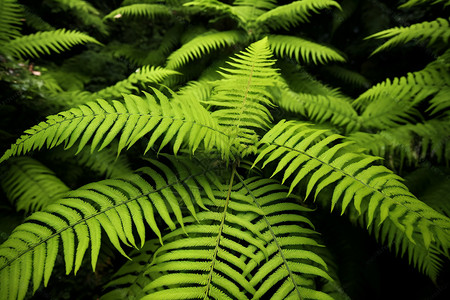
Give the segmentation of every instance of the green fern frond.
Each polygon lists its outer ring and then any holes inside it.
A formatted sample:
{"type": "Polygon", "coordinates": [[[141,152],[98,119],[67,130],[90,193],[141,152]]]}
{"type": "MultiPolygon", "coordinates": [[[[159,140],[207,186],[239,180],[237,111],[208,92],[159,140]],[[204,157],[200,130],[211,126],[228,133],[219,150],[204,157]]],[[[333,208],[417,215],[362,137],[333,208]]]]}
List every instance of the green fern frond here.
{"type": "Polygon", "coordinates": [[[258,299],[263,296],[267,299],[284,299],[289,295],[294,296],[300,295],[304,298],[329,299],[332,298],[317,290],[313,279],[322,277],[331,280],[326,271],[326,265],[321,257],[314,253],[313,249],[321,246],[313,239],[316,234],[309,220],[303,215],[308,209],[296,203],[297,199],[287,197],[286,188],[270,180],[255,178],[244,180],[237,174],[240,183],[233,185],[233,173],[228,190],[224,190],[217,195],[217,201],[213,211],[198,213],[199,223],[189,216],[184,219],[187,238],[183,231],[178,229],[163,237],[164,244],[156,251],[148,273],[156,277],[158,273],[167,272],[151,282],[145,289],[149,294],[141,299],[176,299],[199,298],[230,299],[258,299]],[[267,190],[274,191],[268,194],[267,190]]]}
{"type": "Polygon", "coordinates": [[[114,10],[104,17],[104,19],[118,19],[124,17],[131,16],[144,17],[148,18],[153,19],[158,16],[172,16],[172,12],[168,6],[157,4],[134,4],[126,6],[120,7],[114,10]]]}
{"type": "Polygon", "coordinates": [[[312,42],[302,38],[293,36],[273,35],[268,35],[270,46],[274,54],[282,58],[286,57],[295,60],[300,63],[301,62],[300,57],[305,63],[324,64],[333,61],[338,61],[345,62],[345,58],[336,51],[326,46],[312,42]]]}
{"type": "Polygon", "coordinates": [[[97,40],[84,33],[76,31],[61,29],[57,29],[59,30],[40,32],[16,38],[0,46],[0,50],[9,54],[20,57],[21,56],[38,57],[42,54],[49,54],[53,51],[59,53],[77,44],[94,43],[101,45],[97,40]]]}
{"type": "Polygon", "coordinates": [[[52,171],[38,161],[29,157],[12,158],[8,163],[8,168],[2,172],[2,176],[0,180],[0,184],[7,197],[15,206],[17,210],[23,210],[27,213],[37,211],[58,200],[70,190],[52,171]]]}
{"type": "Polygon", "coordinates": [[[428,109],[427,110],[428,112],[429,110],[432,115],[435,115],[439,113],[448,112],[450,109],[450,85],[448,85],[440,88],[439,92],[433,96],[433,97],[430,101],[430,105],[428,109]]]}
{"type": "Polygon", "coordinates": [[[450,28],[448,20],[441,18],[437,18],[436,20],[429,22],[424,22],[412,25],[408,27],[397,27],[385,30],[372,35],[366,38],[377,38],[375,39],[391,38],[372,52],[372,55],[399,44],[404,44],[412,40],[416,40],[419,43],[429,39],[428,46],[434,43],[442,40],[446,44],[450,37],[450,28]]]}
{"type": "Polygon", "coordinates": [[[395,168],[393,158],[398,159],[401,167],[406,158],[409,165],[414,164],[423,159],[436,158],[437,161],[447,163],[450,161],[450,140],[444,138],[450,131],[450,122],[447,120],[440,120],[434,119],[422,123],[412,124],[408,124],[389,129],[383,130],[376,133],[357,132],[350,135],[346,138],[362,148],[368,149],[370,154],[383,157],[395,168]]]}
{"type": "Polygon", "coordinates": [[[311,16],[311,12],[318,13],[318,10],[331,8],[332,7],[340,8],[339,4],[335,1],[331,0],[304,0],[302,1],[295,1],[289,4],[279,6],[259,16],[256,21],[259,26],[266,26],[275,29],[283,28],[288,30],[290,26],[295,26],[300,23],[308,22],[309,17],[311,16]]]}
{"type": "Polygon", "coordinates": [[[413,6],[420,5],[425,3],[433,5],[436,4],[444,3],[444,6],[446,6],[450,5],[450,1],[448,0],[410,0],[400,5],[399,8],[408,8],[413,6]]]}
{"type": "MultiPolygon", "coordinates": [[[[166,166],[156,162],[155,167],[145,167],[140,169],[141,176],[137,174],[119,179],[111,179],[89,184],[72,192],[66,197],[54,204],[49,205],[42,211],[32,214],[25,223],[17,227],[5,243],[0,246],[0,298],[5,299],[23,299],[28,289],[29,283],[33,281],[33,292],[37,289],[43,280],[46,287],[51,275],[59,249],[59,242],[62,241],[66,273],[74,272],[76,274],[81,265],[87,249],[91,246],[91,261],[94,271],[101,244],[102,227],[113,245],[122,255],[126,256],[121,244],[136,246],[134,231],[138,235],[142,246],[145,240],[146,224],[161,238],[160,231],[155,220],[155,214],[159,215],[169,228],[173,230],[177,227],[172,219],[174,214],[178,224],[183,225],[183,216],[177,194],[183,195],[183,203],[189,208],[193,202],[198,202],[195,191],[209,187],[209,181],[205,174],[210,171],[192,163],[183,167],[184,172],[188,172],[187,176],[180,177],[166,166]]],[[[191,214],[196,212],[190,209],[191,214]]]]}
{"type": "Polygon", "coordinates": [[[318,123],[329,122],[334,125],[341,127],[345,127],[347,132],[358,128],[361,126],[359,118],[356,112],[350,103],[345,98],[323,95],[317,95],[305,93],[295,93],[286,86],[281,88],[281,93],[280,97],[275,98],[275,103],[285,110],[300,114],[305,117],[318,123]]]}
{"type": "Polygon", "coordinates": [[[110,99],[119,98],[123,94],[131,94],[131,92],[138,89],[135,86],[139,84],[143,86],[149,83],[157,83],[161,82],[167,78],[176,75],[180,75],[180,73],[178,72],[160,67],[144,66],[138,69],[127,78],[123,80],[118,82],[112,86],[108,87],[96,92],[92,94],[93,99],[101,98],[104,99],[110,99]]]}
{"type": "MultiPolygon", "coordinates": [[[[417,72],[409,73],[405,76],[391,80],[389,79],[374,86],[362,94],[354,101],[353,105],[363,110],[361,116],[362,122],[365,126],[378,128],[382,129],[394,126],[411,119],[415,115],[420,115],[415,108],[419,103],[432,96],[443,95],[438,92],[443,89],[448,89],[448,82],[450,82],[450,74],[448,70],[449,63],[444,59],[437,59],[422,70],[417,72]]],[[[440,103],[439,97],[435,102],[431,99],[431,103],[440,103]]]]}
{"type": "Polygon", "coordinates": [[[446,247],[450,242],[450,220],[414,197],[400,181],[401,178],[385,167],[371,164],[379,158],[345,150],[349,143],[337,143],[342,137],[334,133],[313,145],[317,137],[323,134],[323,130],[317,130],[310,128],[307,124],[293,121],[287,122],[281,121],[262,138],[260,152],[254,163],[264,162],[263,167],[275,160],[276,168],[272,176],[284,170],[283,182],[293,176],[290,186],[290,192],[302,181],[308,176],[306,191],[306,199],[315,188],[314,199],[322,189],[335,183],[334,191],[331,201],[331,210],[339,201],[342,205],[341,210],[343,214],[348,206],[352,201],[356,210],[360,213],[362,203],[367,204],[367,225],[372,224],[375,216],[379,216],[379,224],[389,217],[396,227],[400,231],[414,244],[413,233],[417,231],[422,240],[416,242],[423,243],[427,248],[434,240],[446,247]]]}
{"type": "Polygon", "coordinates": [[[197,36],[190,40],[175,51],[167,58],[167,63],[166,68],[171,69],[177,69],[188,62],[203,57],[207,53],[225,47],[229,47],[246,40],[246,36],[241,31],[231,30],[232,31],[217,32],[211,31],[197,36]]]}
{"type": "MultiPolygon", "coordinates": [[[[268,44],[267,37],[261,40],[252,44],[244,51],[242,51],[234,57],[228,63],[232,68],[222,68],[221,74],[225,79],[213,82],[213,94],[207,103],[218,108],[211,114],[224,127],[230,129],[231,143],[237,143],[249,151],[253,151],[252,147],[255,143],[257,138],[255,130],[262,128],[267,128],[272,119],[267,107],[273,106],[268,88],[277,84],[279,80],[279,75],[276,69],[272,68],[274,61],[268,44]]],[[[246,152],[241,152],[239,156],[244,156],[246,152]]]]}
{"type": "Polygon", "coordinates": [[[219,150],[222,156],[227,156],[229,149],[226,142],[228,138],[219,127],[217,123],[199,103],[192,100],[176,103],[170,103],[168,98],[158,91],[153,89],[160,104],[158,104],[153,96],[146,94],[146,99],[131,95],[124,95],[125,104],[113,100],[111,104],[101,99],[96,102],[91,102],[58,114],[47,117],[47,121],[39,123],[25,132],[0,159],[0,163],[12,156],[23,154],[41,148],[45,145],[49,149],[64,143],[65,149],[71,148],[78,141],[77,154],[90,141],[92,153],[99,145],[99,151],[109,145],[121,133],[118,148],[118,154],[125,148],[129,148],[147,133],[153,133],[147,145],[145,153],[153,146],[159,137],[164,137],[160,145],[160,149],[174,139],[173,151],[177,153],[185,139],[191,152],[195,151],[202,142],[206,151],[219,150]]]}
{"type": "Polygon", "coordinates": [[[16,38],[21,36],[20,31],[21,22],[20,19],[22,16],[22,5],[18,4],[16,0],[1,0],[0,3],[0,51],[2,45],[10,41],[11,39],[16,38]]]}

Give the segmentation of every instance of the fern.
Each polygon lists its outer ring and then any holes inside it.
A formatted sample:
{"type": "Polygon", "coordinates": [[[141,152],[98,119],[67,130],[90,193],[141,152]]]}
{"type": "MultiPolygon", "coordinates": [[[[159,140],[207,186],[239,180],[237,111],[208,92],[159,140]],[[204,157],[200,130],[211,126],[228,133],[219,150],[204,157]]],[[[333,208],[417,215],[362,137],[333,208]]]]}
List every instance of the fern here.
{"type": "Polygon", "coordinates": [[[9,41],[14,38],[20,37],[20,18],[22,14],[22,7],[18,4],[16,0],[2,0],[0,3],[0,49],[3,44],[9,41]]]}
{"type": "Polygon", "coordinates": [[[413,40],[420,42],[428,40],[428,46],[441,40],[445,43],[447,43],[450,37],[450,29],[448,20],[441,18],[437,18],[436,20],[429,22],[424,22],[412,25],[408,27],[397,27],[379,32],[368,37],[369,38],[375,38],[379,39],[386,38],[391,38],[372,52],[372,55],[391,47],[413,40]]]}
{"type": "Polygon", "coordinates": [[[340,143],[333,146],[332,143],[338,140],[341,136],[334,134],[329,136],[316,144],[312,145],[315,139],[324,132],[320,130],[313,130],[303,123],[281,121],[262,138],[261,142],[266,145],[261,148],[260,153],[254,163],[264,160],[264,166],[277,159],[277,167],[272,176],[284,170],[283,183],[294,174],[294,177],[290,185],[290,193],[309,173],[311,177],[308,182],[306,194],[306,199],[315,187],[315,199],[321,190],[332,183],[337,183],[331,201],[331,209],[342,198],[342,214],[352,201],[356,210],[361,213],[361,203],[368,201],[367,220],[368,227],[378,214],[380,225],[388,216],[399,230],[405,234],[410,241],[414,243],[413,232],[418,229],[426,248],[433,241],[439,242],[444,247],[448,246],[449,240],[450,221],[414,197],[389,169],[371,164],[379,158],[345,151],[346,143],[340,143]]]}
{"type": "Polygon", "coordinates": [[[27,213],[39,210],[56,201],[69,191],[69,188],[49,169],[38,161],[28,157],[22,157],[9,160],[9,168],[4,172],[0,182],[1,187],[5,192],[8,199],[15,204],[16,210],[23,210],[27,213]]]}
{"type": "Polygon", "coordinates": [[[225,79],[219,81],[214,85],[213,92],[208,104],[216,106],[220,108],[212,113],[213,117],[218,119],[219,124],[226,128],[230,128],[231,143],[237,143],[247,151],[253,151],[251,146],[255,144],[255,139],[257,136],[255,130],[259,128],[267,128],[271,119],[270,113],[266,107],[273,106],[267,88],[276,84],[278,80],[278,74],[275,69],[271,68],[274,62],[271,58],[272,54],[268,46],[267,37],[249,46],[247,51],[237,55],[228,64],[235,68],[223,68],[223,72],[220,72],[225,79]]]}
{"type": "Polygon", "coordinates": [[[199,35],[183,45],[182,47],[172,53],[167,59],[167,63],[166,68],[171,69],[176,69],[190,61],[200,57],[207,53],[222,47],[231,46],[237,43],[245,41],[245,36],[241,32],[232,30],[234,31],[216,32],[208,32],[203,35],[199,35]]]}
{"type": "Polygon", "coordinates": [[[0,158],[0,162],[6,160],[11,156],[23,154],[41,148],[45,145],[49,149],[65,143],[65,149],[71,148],[78,140],[77,154],[92,138],[91,147],[93,152],[98,145],[100,150],[109,145],[116,136],[122,131],[118,146],[118,154],[125,147],[129,148],[138,140],[151,131],[154,133],[148,143],[145,152],[149,150],[160,136],[165,132],[164,139],[161,143],[160,148],[164,147],[175,135],[174,153],[178,151],[186,135],[191,131],[188,143],[190,148],[193,152],[202,141],[208,151],[216,147],[225,154],[226,137],[219,129],[219,125],[214,122],[206,111],[200,114],[201,106],[192,101],[188,103],[171,104],[166,96],[154,89],[160,106],[150,94],[146,94],[146,99],[131,95],[124,96],[125,105],[118,101],[114,101],[110,104],[104,100],[89,103],[56,115],[48,117],[46,122],[42,122],[26,131],[27,134],[18,139],[14,145],[0,158]],[[196,115],[190,112],[196,107],[196,115]]]}
{"type": "Polygon", "coordinates": [[[282,28],[287,29],[292,26],[296,26],[298,24],[302,22],[307,22],[311,14],[309,13],[313,12],[317,13],[321,9],[325,9],[333,7],[340,8],[339,4],[332,0],[305,0],[301,1],[295,1],[289,4],[283,5],[269,11],[259,16],[256,20],[257,24],[261,26],[267,26],[275,29],[282,28]]]}
{"type": "Polygon", "coordinates": [[[97,40],[85,34],[80,32],[62,29],[59,29],[54,31],[50,31],[40,32],[21,37],[16,38],[0,46],[0,51],[16,56],[23,56],[38,57],[42,54],[48,54],[52,51],[59,53],[77,44],[94,43],[101,45],[97,40]]]}
{"type": "Polygon", "coordinates": [[[282,57],[295,58],[299,63],[301,55],[302,60],[308,63],[311,62],[318,64],[328,63],[330,61],[345,61],[345,58],[335,51],[327,47],[298,37],[277,35],[269,35],[269,42],[274,53],[278,56],[282,57]]]}
{"type": "Polygon", "coordinates": [[[109,19],[113,18],[115,19],[120,18],[123,16],[141,16],[153,19],[157,16],[171,16],[171,11],[167,6],[158,4],[131,4],[133,5],[124,6],[114,10],[104,17],[104,19],[109,19]]]}
{"type": "Polygon", "coordinates": [[[332,280],[326,272],[326,265],[322,258],[311,251],[314,247],[321,247],[314,239],[315,234],[308,219],[293,212],[303,213],[308,210],[293,201],[286,205],[286,194],[284,188],[271,181],[251,178],[244,181],[239,175],[232,173],[228,190],[217,197],[220,211],[198,213],[199,225],[190,217],[185,218],[185,229],[191,237],[184,237],[183,230],[176,230],[163,237],[164,243],[156,252],[148,272],[152,275],[162,272],[169,272],[169,274],[160,276],[145,287],[145,291],[150,293],[142,299],[172,299],[179,295],[183,298],[204,298],[229,299],[233,297],[237,299],[259,298],[263,296],[268,299],[278,299],[290,296],[318,299],[332,299],[316,289],[313,278],[317,276],[332,280]],[[279,192],[271,195],[266,195],[267,188],[279,192]],[[240,183],[233,185],[233,176],[238,176],[240,183]],[[273,286],[279,283],[280,287],[269,292],[273,286]],[[247,215],[244,219],[235,214],[247,215]],[[166,285],[170,288],[157,291],[166,285]]]}
{"type": "MultiPolygon", "coordinates": [[[[160,231],[154,217],[154,211],[158,213],[170,228],[175,229],[175,225],[169,212],[169,207],[179,224],[183,224],[182,214],[174,192],[189,196],[183,200],[189,208],[193,201],[202,201],[189,192],[193,188],[210,188],[209,181],[203,176],[207,171],[197,167],[193,164],[187,164],[191,173],[178,179],[174,178],[175,173],[155,161],[157,168],[168,176],[168,182],[151,167],[140,168],[141,175],[136,174],[122,179],[111,179],[82,187],[56,203],[48,206],[42,211],[32,214],[25,223],[16,228],[10,237],[0,248],[0,274],[3,279],[0,285],[0,294],[2,299],[23,299],[31,281],[35,292],[43,280],[46,286],[51,275],[59,249],[59,240],[63,245],[63,253],[67,275],[72,271],[76,274],[80,267],[88,247],[91,246],[91,261],[94,271],[101,244],[101,232],[103,228],[114,247],[121,253],[127,257],[120,243],[137,247],[133,233],[135,228],[142,246],[145,240],[145,223],[160,237],[160,231]],[[153,186],[146,181],[147,176],[157,185],[153,186]],[[18,274],[17,278],[10,277],[11,272],[18,274]],[[190,186],[183,186],[188,181],[190,186]]],[[[178,168],[186,173],[186,165],[178,168]]]]}

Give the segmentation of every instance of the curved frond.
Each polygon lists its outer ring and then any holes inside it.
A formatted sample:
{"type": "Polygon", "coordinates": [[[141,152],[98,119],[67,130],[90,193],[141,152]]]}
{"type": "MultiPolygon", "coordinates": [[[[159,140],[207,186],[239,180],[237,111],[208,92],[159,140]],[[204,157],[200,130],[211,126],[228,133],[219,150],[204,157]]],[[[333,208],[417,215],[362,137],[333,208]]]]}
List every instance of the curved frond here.
{"type": "Polygon", "coordinates": [[[406,159],[409,165],[414,164],[423,159],[435,157],[438,162],[446,162],[450,161],[450,140],[444,138],[450,131],[450,122],[447,120],[439,120],[435,119],[415,124],[408,124],[395,127],[391,129],[386,129],[375,133],[357,132],[350,135],[346,139],[353,142],[361,148],[369,149],[369,154],[384,157],[393,169],[397,162],[393,160],[396,159],[401,167],[406,159]]]}
{"type": "Polygon", "coordinates": [[[48,31],[40,32],[16,38],[0,46],[0,50],[15,56],[19,56],[38,57],[43,54],[49,54],[53,51],[59,53],[71,48],[72,46],[80,44],[91,43],[101,44],[95,39],[86,34],[76,31],[63,29],[59,29],[54,31],[48,31]]]}
{"type": "Polygon", "coordinates": [[[167,58],[167,63],[166,68],[171,69],[177,69],[179,68],[188,62],[203,57],[207,53],[225,47],[229,47],[245,40],[246,38],[242,32],[237,30],[230,30],[232,31],[217,32],[211,31],[197,36],[190,40],[175,51],[167,58]]]}
{"type": "Polygon", "coordinates": [[[181,230],[176,230],[163,237],[164,245],[158,249],[148,270],[149,274],[156,277],[145,289],[149,294],[141,299],[182,299],[195,298],[228,299],[260,299],[263,295],[265,299],[284,299],[288,296],[300,295],[304,298],[331,299],[328,295],[317,290],[314,279],[322,277],[331,280],[326,271],[326,265],[322,258],[314,253],[313,249],[320,246],[313,237],[317,234],[313,229],[310,221],[303,215],[308,209],[296,203],[297,199],[287,197],[286,188],[270,180],[255,178],[244,180],[237,173],[240,183],[233,185],[232,174],[229,189],[218,193],[216,207],[212,206],[211,211],[198,213],[199,223],[189,216],[184,219],[187,235],[181,230]]]}
{"type": "Polygon", "coordinates": [[[308,22],[309,17],[311,16],[311,12],[318,13],[318,10],[331,8],[334,7],[340,9],[339,5],[336,1],[330,0],[304,0],[300,1],[297,1],[284,5],[279,6],[259,16],[255,21],[261,26],[265,26],[276,29],[280,28],[289,29],[289,27],[294,26],[300,23],[308,22]]]}
{"type": "Polygon", "coordinates": [[[26,7],[24,9],[24,16],[26,24],[32,28],[36,30],[42,31],[46,31],[57,30],[54,27],[45,21],[39,16],[31,11],[26,7]]]}
{"type": "Polygon", "coordinates": [[[408,27],[397,27],[385,30],[372,35],[366,38],[374,38],[378,39],[389,38],[389,40],[387,41],[372,52],[372,55],[394,46],[401,44],[404,44],[412,40],[419,42],[427,40],[429,45],[441,40],[445,43],[447,43],[450,37],[450,28],[448,20],[441,18],[437,18],[436,20],[429,22],[424,22],[412,25],[408,27]]]}
{"type": "Polygon", "coordinates": [[[158,16],[173,16],[169,7],[165,5],[155,4],[149,4],[141,3],[139,4],[134,4],[117,8],[104,17],[104,19],[118,19],[124,17],[131,16],[146,17],[152,19],[158,16]]]}
{"type": "Polygon", "coordinates": [[[391,127],[410,120],[415,115],[420,115],[415,108],[418,104],[430,97],[440,97],[435,100],[431,99],[431,103],[437,103],[430,108],[440,105],[441,101],[445,103],[445,96],[439,93],[443,89],[448,89],[450,78],[450,74],[448,70],[449,62],[442,58],[439,58],[421,71],[410,73],[405,76],[391,80],[389,79],[374,86],[359,96],[354,102],[354,106],[363,110],[361,117],[363,126],[379,128],[381,129],[391,127]]]}
{"type": "Polygon", "coordinates": [[[328,47],[299,37],[279,35],[268,35],[270,46],[274,54],[282,58],[286,57],[291,59],[295,59],[298,63],[302,61],[308,63],[312,62],[316,64],[325,64],[331,61],[339,61],[344,62],[345,58],[336,51],[328,47]]]}
{"type": "Polygon", "coordinates": [[[33,158],[27,157],[13,158],[8,163],[8,168],[2,172],[0,184],[8,199],[13,202],[17,210],[23,210],[27,213],[43,209],[46,206],[58,200],[70,190],[51,170],[33,158]]]}
{"type": "Polygon", "coordinates": [[[11,39],[16,38],[20,36],[20,27],[21,23],[20,19],[22,16],[22,5],[18,4],[16,0],[2,0],[0,3],[0,50],[2,50],[1,46],[5,43],[9,42],[11,39]]]}
{"type": "Polygon", "coordinates": [[[281,95],[274,102],[287,111],[298,113],[305,117],[318,123],[329,122],[334,125],[339,126],[346,127],[348,132],[361,126],[358,115],[350,103],[344,98],[325,95],[319,95],[304,93],[295,93],[286,86],[281,88],[281,95]]]}
{"type": "Polygon", "coordinates": [[[254,164],[263,161],[265,166],[276,159],[276,168],[272,176],[283,170],[283,183],[289,178],[293,177],[290,186],[290,192],[302,181],[306,181],[306,197],[315,189],[315,198],[320,191],[327,186],[334,184],[334,191],[331,201],[331,210],[339,201],[342,205],[341,210],[343,214],[351,202],[360,214],[362,202],[368,205],[367,213],[368,227],[373,221],[375,216],[379,216],[379,225],[388,217],[394,223],[398,231],[403,232],[412,243],[416,242],[421,243],[428,247],[432,241],[448,247],[450,242],[450,219],[440,214],[413,196],[404,185],[400,182],[401,178],[385,167],[372,164],[379,158],[345,150],[349,143],[339,143],[340,135],[333,134],[314,144],[313,143],[324,131],[310,128],[307,124],[293,121],[287,122],[281,121],[260,140],[263,145],[254,164]],[[418,233],[420,240],[414,240],[413,235],[414,231],[418,233]]]}
{"type": "Polygon", "coordinates": [[[154,167],[145,167],[140,169],[140,174],[135,174],[119,179],[111,179],[89,184],[75,191],[56,203],[49,205],[42,211],[33,213],[24,224],[18,226],[6,241],[0,247],[0,298],[5,299],[23,299],[31,282],[35,292],[43,280],[46,287],[51,275],[59,249],[60,240],[62,242],[66,273],[77,272],[90,245],[91,250],[91,261],[94,271],[100,250],[102,227],[114,246],[122,255],[126,256],[121,244],[136,246],[134,232],[139,237],[141,246],[145,242],[146,224],[161,238],[160,230],[155,220],[155,214],[159,215],[169,228],[173,230],[177,227],[172,219],[175,217],[177,223],[183,225],[183,216],[179,201],[178,194],[183,195],[182,201],[195,217],[195,211],[191,210],[192,203],[200,201],[195,191],[209,187],[210,181],[204,176],[209,170],[184,160],[181,172],[173,171],[157,162],[153,163],[154,167]]]}
{"type": "Polygon", "coordinates": [[[227,154],[227,137],[210,115],[198,102],[190,101],[171,103],[168,98],[159,91],[154,89],[158,103],[153,96],[147,93],[145,99],[132,95],[124,95],[124,103],[117,101],[108,102],[104,100],[88,103],[61,113],[47,117],[47,121],[39,123],[25,132],[0,159],[0,163],[12,156],[24,154],[37,149],[41,149],[44,145],[49,149],[64,143],[66,149],[70,148],[78,142],[77,153],[81,151],[89,141],[92,153],[99,145],[99,151],[109,145],[121,132],[118,147],[118,153],[125,148],[129,148],[141,138],[151,132],[152,134],[146,148],[145,153],[155,144],[159,137],[163,137],[160,149],[174,139],[173,151],[177,153],[183,142],[187,143],[189,150],[194,151],[202,142],[207,151],[212,151],[214,147],[223,155],[227,154]]]}

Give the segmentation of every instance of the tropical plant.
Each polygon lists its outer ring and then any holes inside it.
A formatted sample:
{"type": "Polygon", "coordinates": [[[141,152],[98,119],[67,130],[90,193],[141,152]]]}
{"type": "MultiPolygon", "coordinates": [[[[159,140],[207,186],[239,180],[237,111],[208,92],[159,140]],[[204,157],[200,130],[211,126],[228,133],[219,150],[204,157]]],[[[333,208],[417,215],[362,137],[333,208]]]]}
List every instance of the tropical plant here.
{"type": "MultiPolygon", "coordinates": [[[[52,273],[63,267],[66,275],[80,273],[89,264],[95,272],[111,248],[125,258],[105,283],[104,299],[346,299],[354,294],[348,293],[337,257],[335,238],[326,235],[328,210],[342,216],[337,222],[358,224],[380,243],[438,284],[445,279],[450,243],[450,211],[445,199],[450,155],[449,72],[448,21],[442,18],[401,28],[396,27],[370,35],[368,39],[390,39],[372,50],[372,56],[411,41],[422,43],[435,55],[422,69],[374,85],[355,98],[332,86],[341,79],[357,89],[366,88],[370,81],[346,64],[348,56],[331,45],[331,41],[318,43],[309,38],[308,23],[321,13],[350,15],[356,5],[341,6],[336,0],[271,1],[267,0],[205,1],[124,1],[119,8],[100,1],[49,1],[54,13],[73,13],[84,27],[96,27],[95,38],[80,32],[55,28],[36,7],[11,0],[0,1],[0,53],[5,69],[24,63],[23,58],[34,58],[41,66],[38,74],[18,76],[4,75],[8,93],[13,95],[0,106],[24,107],[26,117],[34,112],[46,118],[29,126],[0,156],[5,211],[12,207],[26,216],[0,246],[0,299],[25,299],[51,282],[52,273]],[[43,53],[57,53],[75,44],[93,42],[83,50],[71,52],[64,59],[39,58],[43,53]],[[32,27],[39,31],[25,35],[20,30],[22,11],[32,27]],[[431,171],[438,179],[430,189],[418,189],[431,171]],[[320,73],[329,70],[337,79],[325,84],[320,73]],[[29,104],[28,99],[42,99],[42,105],[29,104]],[[119,73],[103,75],[107,69],[119,73]]],[[[14,131],[1,121],[2,139],[8,141],[31,121],[18,119],[14,131]]],[[[409,1],[400,7],[408,7],[428,1],[409,1]]],[[[352,236],[341,230],[344,242],[352,236]]]]}

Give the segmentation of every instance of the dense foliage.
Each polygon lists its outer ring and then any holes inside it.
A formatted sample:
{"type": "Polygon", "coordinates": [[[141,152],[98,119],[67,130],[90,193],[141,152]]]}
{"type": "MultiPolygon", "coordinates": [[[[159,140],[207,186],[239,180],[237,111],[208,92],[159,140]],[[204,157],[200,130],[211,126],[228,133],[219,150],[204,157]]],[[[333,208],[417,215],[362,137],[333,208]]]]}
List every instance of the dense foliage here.
{"type": "Polygon", "coordinates": [[[1,197],[0,216],[0,299],[343,299],[436,298],[444,295],[447,287],[450,237],[450,112],[450,33],[447,0],[371,1],[347,0],[305,0],[297,1],[251,0],[221,1],[145,0],[140,1],[60,0],[28,1],[0,0],[0,142],[1,197]]]}

